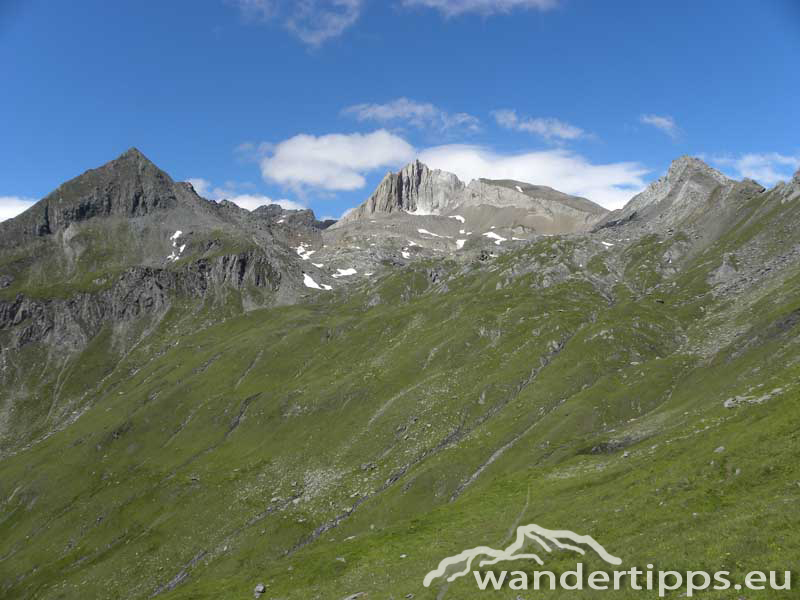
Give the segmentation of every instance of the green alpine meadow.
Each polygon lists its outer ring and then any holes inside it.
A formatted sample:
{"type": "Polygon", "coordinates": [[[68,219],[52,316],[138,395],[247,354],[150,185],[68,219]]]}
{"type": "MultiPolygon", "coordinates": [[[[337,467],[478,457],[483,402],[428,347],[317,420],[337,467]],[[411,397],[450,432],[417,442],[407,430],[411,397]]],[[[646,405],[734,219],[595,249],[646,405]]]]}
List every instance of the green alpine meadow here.
{"type": "MultiPolygon", "coordinates": [[[[452,599],[534,597],[507,589],[479,591],[473,575],[422,582],[441,560],[477,546],[506,548],[525,524],[589,535],[627,567],[728,572],[739,582],[752,570],[797,570],[800,485],[800,174],[768,190],[750,180],[732,181],[696,158],[682,157],[657,181],[617,212],[553,192],[515,191],[516,182],[481,180],[481,186],[516,194],[514,209],[454,195],[439,215],[410,215],[429,199],[420,176],[365,205],[364,216],[332,224],[316,220],[313,213],[268,206],[250,213],[230,203],[207,201],[133,150],[66,183],[19,216],[0,224],[0,595],[4,598],[97,598],[452,599]],[[457,229],[475,229],[456,249],[457,229]]],[[[548,570],[574,569],[575,552],[555,547],[540,553],[548,570]]],[[[627,587],[615,592],[583,590],[581,597],[653,598],[627,587]]],[[[580,558],[589,570],[611,569],[589,549],[580,558]]],[[[499,568],[531,572],[537,564],[518,560],[499,568]]],[[[786,598],[793,592],[768,590],[744,598],[786,598]]],[[[575,591],[549,590],[546,598],[576,598],[575,591]]],[[[390,173],[377,194],[403,179],[401,173],[390,173]]],[[[732,598],[730,591],[706,590],[702,598],[732,598]]]]}
{"type": "Polygon", "coordinates": [[[800,0],[0,0],[0,600],[800,600],[800,0]]]}

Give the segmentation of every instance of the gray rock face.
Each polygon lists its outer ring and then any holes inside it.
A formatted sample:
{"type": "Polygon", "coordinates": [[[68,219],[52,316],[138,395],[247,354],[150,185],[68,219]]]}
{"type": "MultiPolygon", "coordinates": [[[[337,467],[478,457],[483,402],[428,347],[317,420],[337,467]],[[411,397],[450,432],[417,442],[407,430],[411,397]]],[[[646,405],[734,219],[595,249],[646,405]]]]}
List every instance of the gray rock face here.
{"type": "Polygon", "coordinates": [[[12,301],[0,301],[0,331],[9,333],[9,347],[19,348],[33,342],[46,341],[50,346],[70,350],[78,350],[101,329],[104,323],[112,322],[117,324],[132,321],[143,316],[158,318],[165,313],[176,296],[205,298],[213,294],[222,293],[225,287],[241,290],[247,287],[263,289],[266,293],[278,291],[281,280],[281,272],[263,256],[252,251],[234,255],[224,255],[211,259],[202,259],[179,270],[156,269],[148,267],[133,267],[124,273],[108,288],[95,292],[80,293],[69,298],[39,299],[19,295],[12,301]]]}
{"type": "Polygon", "coordinates": [[[586,230],[601,219],[608,211],[587,199],[568,195],[548,187],[538,186],[511,180],[494,180],[484,179],[474,180],[467,186],[454,174],[438,170],[432,170],[419,161],[415,161],[396,173],[389,173],[370,197],[363,204],[352,211],[333,227],[340,228],[350,223],[381,215],[408,213],[415,216],[434,215],[444,215],[466,209],[486,206],[498,208],[522,209],[526,218],[524,224],[533,227],[543,225],[547,233],[569,233],[586,230]]]}
{"type": "Polygon", "coordinates": [[[54,234],[67,228],[71,223],[87,220],[93,217],[113,215],[127,217],[141,216],[159,210],[165,210],[176,206],[179,196],[184,196],[192,187],[181,187],[136,149],[132,148],[113,161],[99,168],[91,170],[65,183],[16,218],[0,224],[0,246],[18,244],[26,238],[54,234]]]}
{"type": "Polygon", "coordinates": [[[352,211],[338,223],[344,223],[362,219],[378,213],[391,213],[404,211],[419,214],[438,214],[455,205],[464,192],[465,186],[454,174],[438,170],[432,170],[419,161],[414,161],[398,172],[387,174],[374,192],[363,204],[352,211]]]}
{"type": "Polygon", "coordinates": [[[793,178],[788,182],[780,182],[776,188],[783,198],[783,202],[792,202],[800,199],[800,168],[793,176],[793,178]]]}
{"type": "Polygon", "coordinates": [[[572,233],[587,230],[605,216],[609,212],[602,207],[584,198],[569,195],[545,186],[538,186],[512,180],[496,180],[481,179],[470,182],[461,205],[467,207],[475,207],[485,205],[496,207],[512,207],[524,209],[533,227],[547,233],[572,233]]]}
{"type": "Polygon", "coordinates": [[[611,213],[598,224],[599,226],[619,224],[634,220],[656,222],[660,228],[674,226],[688,217],[692,213],[705,206],[714,194],[724,196],[731,191],[736,182],[728,178],[699,159],[688,156],[683,156],[673,161],[666,175],[653,182],[642,192],[633,197],[622,209],[611,213]]]}
{"type": "Polygon", "coordinates": [[[288,226],[300,226],[317,229],[324,229],[337,222],[333,220],[318,221],[313,211],[309,209],[299,210],[287,210],[276,204],[270,204],[257,207],[248,215],[254,219],[263,219],[273,224],[285,224],[288,226]]]}

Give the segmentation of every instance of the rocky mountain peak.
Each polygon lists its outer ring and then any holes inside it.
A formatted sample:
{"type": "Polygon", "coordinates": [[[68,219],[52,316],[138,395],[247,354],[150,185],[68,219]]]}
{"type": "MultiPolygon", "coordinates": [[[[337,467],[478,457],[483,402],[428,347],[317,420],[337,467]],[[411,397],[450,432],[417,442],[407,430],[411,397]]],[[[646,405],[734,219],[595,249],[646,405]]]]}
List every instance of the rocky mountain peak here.
{"type": "Polygon", "coordinates": [[[22,214],[2,224],[6,239],[16,243],[25,237],[49,235],[65,229],[72,223],[100,216],[140,216],[156,210],[174,207],[177,203],[178,195],[184,195],[189,191],[176,185],[170,177],[136,148],[131,148],[115,159],[97,168],[89,170],[63,184],[22,214]]]}
{"type": "Polygon", "coordinates": [[[691,213],[703,208],[717,188],[722,187],[729,189],[736,183],[698,158],[683,154],[672,162],[665,175],[653,182],[643,191],[632,198],[623,208],[608,215],[598,226],[603,227],[627,222],[634,219],[638,221],[647,221],[653,224],[657,222],[662,226],[673,226],[691,213]]]}
{"type": "Polygon", "coordinates": [[[668,170],[665,178],[672,183],[698,175],[709,177],[721,184],[729,183],[732,181],[720,172],[710,166],[699,158],[687,155],[682,155],[673,161],[668,170]]]}
{"type": "Polygon", "coordinates": [[[433,170],[419,160],[415,160],[396,172],[387,174],[373,193],[363,204],[352,211],[339,222],[345,223],[369,217],[376,213],[386,213],[407,212],[419,214],[436,214],[452,205],[453,198],[457,198],[463,193],[465,186],[455,174],[439,170],[433,170]]]}
{"type": "Polygon", "coordinates": [[[608,211],[586,199],[568,195],[548,187],[512,180],[475,179],[467,186],[453,173],[431,168],[416,159],[397,172],[387,174],[374,193],[361,205],[336,224],[335,228],[347,227],[349,223],[371,219],[377,215],[408,214],[413,217],[426,216],[445,216],[456,212],[461,219],[466,212],[478,211],[482,214],[477,220],[489,227],[493,225],[516,226],[555,234],[585,230],[604,216],[608,211]]]}
{"type": "Polygon", "coordinates": [[[123,161],[143,161],[153,164],[149,160],[137,147],[131,147],[123,153],[112,162],[123,161]]]}

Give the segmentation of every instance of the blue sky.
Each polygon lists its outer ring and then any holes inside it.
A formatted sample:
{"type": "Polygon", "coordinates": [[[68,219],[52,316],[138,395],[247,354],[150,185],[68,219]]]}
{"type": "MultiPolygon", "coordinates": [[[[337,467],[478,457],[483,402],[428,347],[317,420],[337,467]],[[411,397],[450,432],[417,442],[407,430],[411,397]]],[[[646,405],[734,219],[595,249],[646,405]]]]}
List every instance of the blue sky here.
{"type": "Polygon", "coordinates": [[[10,217],[64,181],[135,146],[178,180],[190,180],[208,198],[230,197],[248,209],[269,200],[312,207],[319,216],[336,216],[365,199],[385,173],[417,157],[463,177],[511,177],[584,195],[613,209],[666,170],[671,160],[682,154],[699,155],[733,177],[750,176],[769,186],[800,168],[800,76],[800,2],[793,0],[622,1],[562,0],[172,0],[168,2],[0,0],[0,189],[0,219],[10,217]]]}

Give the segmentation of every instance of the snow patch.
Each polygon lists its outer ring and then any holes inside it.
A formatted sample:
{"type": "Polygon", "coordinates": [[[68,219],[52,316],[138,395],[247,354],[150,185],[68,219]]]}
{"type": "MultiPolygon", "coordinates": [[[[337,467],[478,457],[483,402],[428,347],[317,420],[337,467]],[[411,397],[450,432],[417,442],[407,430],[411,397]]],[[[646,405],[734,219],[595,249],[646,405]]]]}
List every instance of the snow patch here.
{"type": "Polygon", "coordinates": [[[312,250],[308,250],[306,244],[301,242],[299,246],[294,249],[298,255],[302,260],[309,260],[312,254],[313,254],[317,251],[312,250]]]}
{"type": "Polygon", "coordinates": [[[323,268],[324,266],[324,264],[320,263],[310,263],[314,266],[318,268],[323,268]]]}
{"type": "Polygon", "coordinates": [[[283,219],[278,220],[277,223],[280,224],[281,224],[285,222],[285,219],[281,218],[283,219]]]}
{"type": "Polygon", "coordinates": [[[462,249],[464,245],[467,240],[465,239],[457,239],[456,242],[457,249],[462,249]]]}
{"type": "Polygon", "coordinates": [[[603,241],[601,242],[604,246],[608,247],[612,247],[615,244],[603,241]]]}
{"type": "Polygon", "coordinates": [[[425,229],[419,229],[417,230],[420,234],[429,235],[435,237],[443,237],[439,235],[431,232],[425,229]]]}
{"type": "Polygon", "coordinates": [[[507,241],[507,239],[491,231],[483,234],[482,235],[491,239],[495,240],[494,244],[499,246],[502,242],[507,241]]]}
{"type": "Polygon", "coordinates": [[[462,223],[462,224],[465,223],[465,219],[463,216],[459,215],[453,215],[448,217],[448,218],[455,219],[462,223]]]}
{"type": "Polygon", "coordinates": [[[346,269],[337,269],[338,273],[331,276],[334,278],[337,278],[356,274],[357,272],[355,268],[350,268],[346,269]]]}
{"type": "Polygon", "coordinates": [[[401,254],[404,259],[410,259],[411,256],[410,253],[405,250],[403,250],[402,249],[401,254]]]}
{"type": "Polygon", "coordinates": [[[408,240],[408,245],[411,247],[418,246],[420,245],[411,240],[408,240]]]}
{"type": "Polygon", "coordinates": [[[186,244],[182,244],[179,248],[178,245],[178,241],[184,233],[180,230],[176,230],[170,238],[172,245],[173,251],[167,256],[167,260],[174,262],[180,259],[182,254],[186,248],[186,244]]]}
{"type": "Polygon", "coordinates": [[[333,288],[330,286],[325,284],[321,285],[317,284],[311,276],[305,273],[304,274],[304,285],[309,288],[315,289],[326,290],[330,290],[333,288]]]}
{"type": "Polygon", "coordinates": [[[418,207],[413,211],[404,211],[411,215],[420,216],[428,216],[437,214],[435,212],[426,210],[418,207]]]}
{"type": "Polygon", "coordinates": [[[519,185],[515,186],[516,190],[521,193],[524,193],[523,189],[519,186],[517,186],[519,185]]]}

